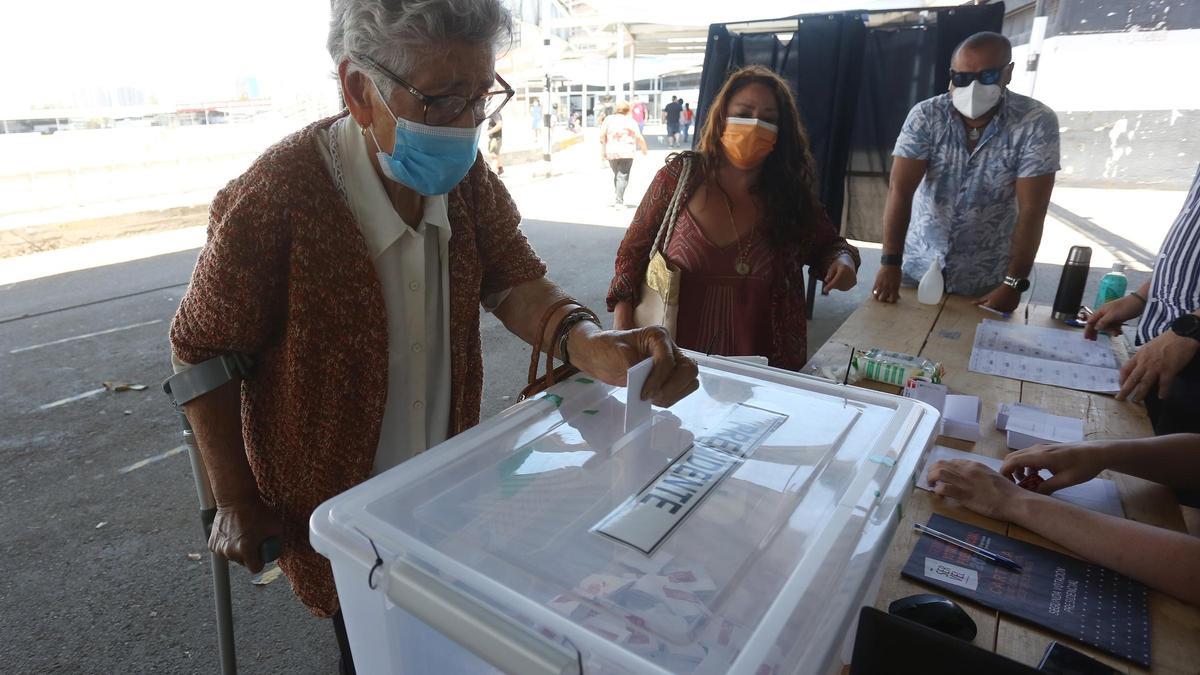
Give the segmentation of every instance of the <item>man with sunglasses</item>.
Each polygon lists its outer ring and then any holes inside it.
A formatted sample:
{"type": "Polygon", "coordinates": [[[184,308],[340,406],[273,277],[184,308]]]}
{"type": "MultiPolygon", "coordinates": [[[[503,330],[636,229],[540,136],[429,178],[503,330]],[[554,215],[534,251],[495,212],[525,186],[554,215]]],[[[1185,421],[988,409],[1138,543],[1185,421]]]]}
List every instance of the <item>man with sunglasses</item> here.
{"type": "Polygon", "coordinates": [[[1002,35],[983,31],[966,39],[953,54],[949,92],[918,103],[909,113],[895,146],[883,222],[883,255],[872,293],[877,301],[896,302],[901,284],[912,286],[936,263],[942,267],[947,292],[978,297],[975,303],[1005,312],[1015,310],[1030,284],[1028,279],[1041,239],[1043,225],[1059,162],[1059,132],[1056,114],[1044,104],[1006,89],[1013,74],[1011,43],[1002,35]]]}
{"type": "Polygon", "coordinates": [[[316,615],[333,618],[344,673],[354,670],[330,565],[309,545],[307,521],[317,505],[475,425],[479,421],[483,374],[480,306],[498,318],[510,332],[609,384],[624,385],[628,367],[652,357],[651,375],[638,395],[667,406],[697,389],[697,366],[672,343],[663,327],[606,332],[592,314],[545,277],[546,269],[518,227],[520,214],[500,179],[489,170],[478,149],[483,123],[515,94],[495,70],[496,45],[512,35],[512,19],[502,0],[334,0],[328,45],[348,110],[312,124],[274,145],[217,195],[211,206],[209,234],[169,333],[175,367],[215,373],[213,385],[184,405],[218,504],[208,547],[256,572],[262,567],[260,544],[275,536],[283,541],[280,564],[300,600],[316,615]]]}

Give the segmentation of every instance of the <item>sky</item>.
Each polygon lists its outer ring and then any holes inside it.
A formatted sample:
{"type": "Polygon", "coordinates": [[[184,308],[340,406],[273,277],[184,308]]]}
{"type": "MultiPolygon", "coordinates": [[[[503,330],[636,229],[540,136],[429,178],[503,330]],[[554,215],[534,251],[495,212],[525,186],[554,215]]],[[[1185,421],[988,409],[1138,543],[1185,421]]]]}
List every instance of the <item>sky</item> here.
{"type": "Polygon", "coordinates": [[[5,4],[0,32],[0,110],[53,101],[78,88],[133,86],[151,90],[167,102],[182,102],[229,94],[238,78],[254,73],[281,92],[316,87],[333,71],[325,45],[329,9],[328,0],[206,0],[202,4],[143,0],[115,0],[107,3],[90,0],[56,0],[50,3],[17,2],[5,4]]]}

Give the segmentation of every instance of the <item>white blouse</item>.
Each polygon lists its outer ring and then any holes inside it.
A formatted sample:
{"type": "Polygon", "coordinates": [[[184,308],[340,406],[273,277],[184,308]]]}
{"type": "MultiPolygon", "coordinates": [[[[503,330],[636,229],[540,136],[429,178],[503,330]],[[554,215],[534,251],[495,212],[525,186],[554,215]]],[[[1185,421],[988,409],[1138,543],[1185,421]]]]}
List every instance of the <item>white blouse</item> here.
{"type": "Polygon", "coordinates": [[[365,146],[360,125],[348,115],[334,123],[327,134],[317,134],[319,149],[331,174],[340,186],[363,236],[381,283],[386,310],[389,348],[387,400],[372,475],[379,474],[447,439],[450,417],[449,280],[448,245],[451,236],[446,195],[425,197],[422,221],[412,228],[396,212],[372,164],[378,160],[365,146]]]}

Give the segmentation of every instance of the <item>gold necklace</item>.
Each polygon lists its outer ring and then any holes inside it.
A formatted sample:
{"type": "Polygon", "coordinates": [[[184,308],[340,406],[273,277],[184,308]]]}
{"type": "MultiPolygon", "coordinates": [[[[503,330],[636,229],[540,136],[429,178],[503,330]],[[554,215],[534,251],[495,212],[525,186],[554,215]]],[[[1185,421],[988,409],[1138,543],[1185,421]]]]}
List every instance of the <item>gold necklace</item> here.
{"type": "Polygon", "coordinates": [[[748,258],[749,246],[743,247],[742,238],[738,232],[732,211],[731,201],[728,195],[718,183],[718,189],[724,198],[727,209],[730,224],[735,236],[739,252],[738,256],[735,263],[735,269],[739,275],[746,276],[752,271],[748,258]]]}

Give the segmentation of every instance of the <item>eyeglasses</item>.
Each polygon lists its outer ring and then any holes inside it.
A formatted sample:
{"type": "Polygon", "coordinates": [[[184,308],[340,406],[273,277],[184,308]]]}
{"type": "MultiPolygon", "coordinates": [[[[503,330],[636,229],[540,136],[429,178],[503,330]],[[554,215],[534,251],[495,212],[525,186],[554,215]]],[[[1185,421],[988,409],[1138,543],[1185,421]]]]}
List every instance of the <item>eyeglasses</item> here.
{"type": "Polygon", "coordinates": [[[423,104],[423,123],[432,126],[440,126],[452,123],[470,106],[475,126],[497,113],[512,99],[516,92],[499,74],[495,72],[495,79],[503,89],[488,92],[470,99],[456,95],[441,95],[433,96],[424,94],[409,83],[374,60],[364,55],[359,54],[354,56],[401,86],[423,104]]]}
{"type": "Polygon", "coordinates": [[[951,81],[955,87],[965,87],[970,85],[972,81],[977,80],[983,85],[990,85],[997,84],[1001,79],[1005,70],[1010,64],[1001,67],[988,69],[976,72],[961,72],[950,69],[950,76],[951,81]]]}

